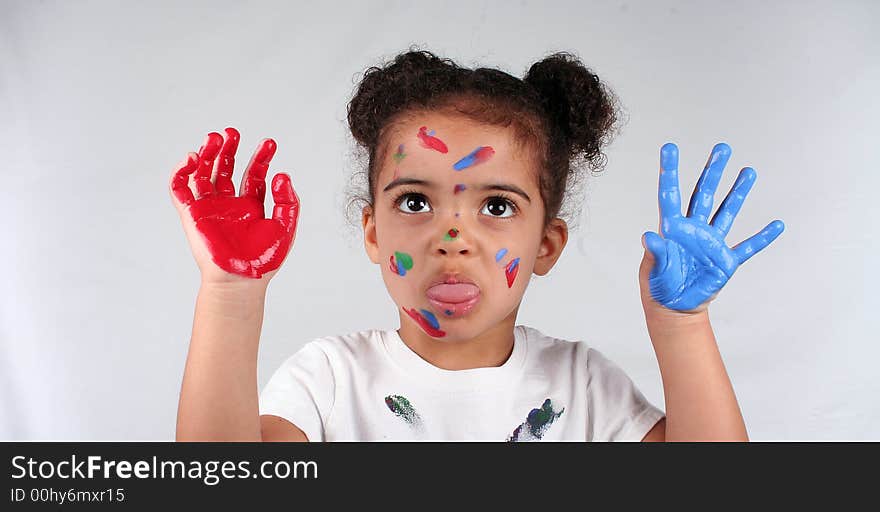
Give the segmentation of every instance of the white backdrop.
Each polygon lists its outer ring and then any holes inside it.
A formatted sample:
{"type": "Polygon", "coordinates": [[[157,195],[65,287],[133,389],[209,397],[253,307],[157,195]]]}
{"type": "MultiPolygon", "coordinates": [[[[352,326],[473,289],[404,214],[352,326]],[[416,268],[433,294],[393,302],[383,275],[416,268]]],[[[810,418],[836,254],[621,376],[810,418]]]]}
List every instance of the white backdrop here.
{"type": "Polygon", "coordinates": [[[303,207],[293,252],[270,287],[259,358],[260,389],[284,358],[315,337],[376,327],[397,328],[397,313],[355,230],[348,228],[343,215],[346,183],[356,166],[345,121],[347,102],[362,71],[415,44],[466,65],[485,64],[519,75],[551,51],[575,51],[619,96],[630,118],[609,149],[605,173],[588,179],[580,226],[549,276],[532,279],[517,321],[564,339],[585,339],[625,369],[651,402],[664,409],[662,384],[639,301],[637,277],[643,231],[657,229],[658,148],[667,140],[679,144],[681,186],[685,205],[713,144],[725,140],[734,151],[716,195],[716,209],[743,166],[754,166],[759,176],[726,241],[732,246],[779,218],[787,229],[772,245],[742,266],[709,309],[715,332],[752,440],[880,440],[877,315],[878,273],[867,263],[878,255],[877,143],[880,138],[880,5],[876,2],[616,2],[606,1],[432,2],[268,3],[223,2],[1,1],[0,6],[0,244],[0,440],[169,440],[174,438],[176,411],[199,277],[166,187],[172,168],[210,132],[235,125],[242,133],[237,165],[246,163],[260,138],[273,137],[279,145],[270,172],[289,171],[303,207]]]}

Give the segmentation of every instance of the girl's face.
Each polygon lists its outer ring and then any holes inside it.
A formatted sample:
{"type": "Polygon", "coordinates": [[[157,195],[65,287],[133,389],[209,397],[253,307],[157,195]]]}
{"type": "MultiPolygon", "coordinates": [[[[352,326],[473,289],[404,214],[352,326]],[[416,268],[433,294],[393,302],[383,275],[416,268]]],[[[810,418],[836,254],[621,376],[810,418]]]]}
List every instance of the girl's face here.
{"type": "Polygon", "coordinates": [[[379,264],[386,287],[399,310],[402,330],[422,332],[439,341],[471,340],[508,319],[512,328],[517,310],[532,273],[546,274],[555,262],[565,244],[567,233],[564,222],[556,218],[546,231],[543,226],[544,210],[533,161],[515,145],[510,129],[482,124],[461,116],[427,112],[399,124],[386,135],[389,146],[376,179],[374,205],[364,209],[365,246],[372,261],[379,264]]]}

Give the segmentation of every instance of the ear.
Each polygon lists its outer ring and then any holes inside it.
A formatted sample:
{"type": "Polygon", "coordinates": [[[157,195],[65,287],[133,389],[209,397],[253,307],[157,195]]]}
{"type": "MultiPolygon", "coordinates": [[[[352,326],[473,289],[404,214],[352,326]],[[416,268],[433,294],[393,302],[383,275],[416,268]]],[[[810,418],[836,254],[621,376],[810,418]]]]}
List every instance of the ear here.
{"type": "Polygon", "coordinates": [[[364,243],[366,252],[371,261],[375,264],[379,264],[379,251],[376,236],[376,227],[375,218],[372,207],[368,205],[363,208],[362,213],[362,222],[364,237],[364,243]]]}
{"type": "Polygon", "coordinates": [[[546,275],[555,264],[562,252],[567,242],[568,236],[568,231],[567,224],[561,219],[557,218],[552,220],[546,230],[540,246],[534,268],[534,274],[541,276],[546,275]]]}

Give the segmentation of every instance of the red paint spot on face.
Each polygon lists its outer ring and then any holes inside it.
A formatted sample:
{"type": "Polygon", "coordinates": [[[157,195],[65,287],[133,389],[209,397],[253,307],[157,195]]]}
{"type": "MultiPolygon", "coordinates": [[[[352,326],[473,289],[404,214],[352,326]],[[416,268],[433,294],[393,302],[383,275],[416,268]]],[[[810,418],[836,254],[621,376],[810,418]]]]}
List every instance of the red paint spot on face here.
{"type": "Polygon", "coordinates": [[[505,269],[505,273],[507,281],[508,287],[511,288],[514,281],[517,275],[518,271],[518,265],[520,258],[517,258],[512,260],[506,265],[505,269]]]}
{"type": "Polygon", "coordinates": [[[408,311],[407,308],[403,307],[404,311],[429,335],[433,337],[444,337],[446,333],[441,330],[433,328],[423,316],[414,308],[408,311]]]}
{"type": "Polygon", "coordinates": [[[453,167],[456,171],[460,171],[487,161],[493,156],[495,152],[493,148],[488,146],[482,146],[484,147],[479,147],[475,150],[455,163],[453,167]]]}
{"type": "Polygon", "coordinates": [[[489,146],[484,146],[479,149],[474,155],[475,161],[474,165],[486,162],[496,153],[493,148],[489,146]]]}
{"type": "Polygon", "coordinates": [[[447,153],[448,149],[444,142],[438,138],[428,134],[427,131],[427,127],[424,126],[419,128],[418,137],[422,146],[429,149],[433,149],[442,153],[447,153]]]}
{"type": "Polygon", "coordinates": [[[450,238],[454,238],[456,237],[458,233],[456,229],[450,229],[448,232],[448,236],[449,234],[450,238]]]}
{"type": "Polygon", "coordinates": [[[231,181],[232,167],[239,136],[234,128],[228,128],[226,141],[217,133],[210,134],[199,152],[198,159],[190,158],[177,170],[172,182],[173,195],[189,213],[215,264],[227,272],[256,279],[280,267],[294,240],[299,211],[299,201],[287,174],[277,174],[272,181],[272,192],[275,203],[272,218],[264,218],[265,176],[277,145],[270,139],[264,140],[244,173],[241,195],[235,198],[231,181]],[[219,153],[217,183],[211,183],[212,167],[219,153]],[[194,196],[189,186],[189,177],[192,173],[197,195],[194,196]]]}

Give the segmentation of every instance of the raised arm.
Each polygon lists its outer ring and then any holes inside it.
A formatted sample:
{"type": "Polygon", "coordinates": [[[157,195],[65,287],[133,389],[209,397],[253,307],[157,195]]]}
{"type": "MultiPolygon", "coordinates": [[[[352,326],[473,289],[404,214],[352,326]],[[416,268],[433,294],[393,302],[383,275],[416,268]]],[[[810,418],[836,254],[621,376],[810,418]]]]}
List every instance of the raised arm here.
{"type": "Polygon", "coordinates": [[[784,224],[779,220],[772,221],[762,231],[729,249],[724,240],[756,177],[754,169],[747,167],[742,169],[733,187],[709,223],[707,219],[712,207],[713,197],[730,154],[730,147],[722,142],[715,146],[692,195],[687,216],[681,214],[678,172],[678,148],[670,143],[661,147],[661,165],[659,183],[660,233],[646,232],[641,240],[645,250],[639,273],[640,291],[648,329],[658,362],[663,382],[666,407],[666,422],[650,432],[646,440],[659,437],[661,428],[666,441],[748,441],[746,427],[731,383],[723,363],[709,319],[708,306],[742,263],[766,247],[783,232],[784,224]]]}
{"type": "Polygon", "coordinates": [[[268,283],[282,264],[294,240],[299,212],[299,201],[286,174],[277,174],[272,181],[272,192],[275,203],[272,218],[265,218],[263,208],[266,190],[265,177],[277,144],[269,138],[260,143],[242,177],[240,195],[236,196],[231,179],[239,135],[235,128],[226,128],[224,137],[217,133],[209,134],[199,152],[189,154],[173,173],[169,187],[172,201],[178,212],[188,241],[201,273],[201,284],[196,303],[192,333],[182,384],[178,411],[176,437],[177,441],[258,441],[262,439],[258,408],[257,355],[268,283]]]}

